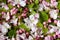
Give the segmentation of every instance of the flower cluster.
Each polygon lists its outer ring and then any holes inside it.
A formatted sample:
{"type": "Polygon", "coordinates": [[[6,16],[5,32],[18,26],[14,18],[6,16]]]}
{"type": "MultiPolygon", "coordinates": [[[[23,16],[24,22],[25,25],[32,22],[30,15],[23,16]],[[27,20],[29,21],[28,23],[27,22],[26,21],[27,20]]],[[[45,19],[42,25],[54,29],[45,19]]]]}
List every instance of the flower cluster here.
{"type": "Polygon", "coordinates": [[[0,40],[60,40],[60,0],[0,0],[0,40]]]}

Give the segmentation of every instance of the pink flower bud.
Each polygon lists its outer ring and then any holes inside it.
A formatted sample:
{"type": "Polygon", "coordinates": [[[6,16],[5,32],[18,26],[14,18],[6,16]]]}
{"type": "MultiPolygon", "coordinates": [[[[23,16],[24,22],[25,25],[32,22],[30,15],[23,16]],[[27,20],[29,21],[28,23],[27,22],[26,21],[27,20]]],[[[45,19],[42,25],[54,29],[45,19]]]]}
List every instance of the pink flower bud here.
{"type": "Polygon", "coordinates": [[[43,22],[44,26],[46,23],[47,22],[43,22]]]}
{"type": "Polygon", "coordinates": [[[43,7],[48,6],[49,6],[49,3],[44,0],[42,2],[42,4],[45,6],[43,7]]]}
{"type": "Polygon", "coordinates": [[[54,20],[54,22],[56,25],[58,21],[56,20],[54,20]]]}
{"type": "Polygon", "coordinates": [[[4,12],[2,12],[2,15],[7,14],[4,12]]]}
{"type": "Polygon", "coordinates": [[[36,17],[34,18],[39,18],[39,14],[38,13],[34,15],[36,17]]]}
{"type": "Polygon", "coordinates": [[[19,30],[19,34],[22,34],[23,33],[21,29],[19,30]]]}
{"type": "Polygon", "coordinates": [[[60,34],[59,33],[58,38],[60,38],[60,34]]]}
{"type": "Polygon", "coordinates": [[[8,3],[12,1],[13,0],[8,0],[8,3]]]}
{"type": "Polygon", "coordinates": [[[22,29],[21,28],[22,32],[26,32],[24,31],[26,30],[22,29]]]}
{"type": "Polygon", "coordinates": [[[36,36],[36,40],[39,40],[41,38],[38,36],[36,36]]]}
{"type": "Polygon", "coordinates": [[[11,9],[10,13],[11,11],[11,15],[16,14],[18,10],[19,9],[14,8],[12,9],[11,9]]]}
{"type": "Polygon", "coordinates": [[[19,31],[16,31],[17,34],[19,34],[19,31]]]}
{"type": "Polygon", "coordinates": [[[48,22],[51,23],[51,19],[48,19],[48,22]]]}
{"type": "Polygon", "coordinates": [[[27,31],[26,33],[26,37],[29,37],[29,33],[27,31]]]}
{"type": "Polygon", "coordinates": [[[51,0],[51,3],[56,2],[56,0],[51,0]]]}
{"type": "Polygon", "coordinates": [[[23,9],[26,11],[28,11],[28,8],[23,9]]]}
{"type": "Polygon", "coordinates": [[[18,9],[20,6],[20,4],[17,4],[18,9]]]}
{"type": "Polygon", "coordinates": [[[27,15],[23,13],[22,14],[21,16],[25,17],[27,15]]]}

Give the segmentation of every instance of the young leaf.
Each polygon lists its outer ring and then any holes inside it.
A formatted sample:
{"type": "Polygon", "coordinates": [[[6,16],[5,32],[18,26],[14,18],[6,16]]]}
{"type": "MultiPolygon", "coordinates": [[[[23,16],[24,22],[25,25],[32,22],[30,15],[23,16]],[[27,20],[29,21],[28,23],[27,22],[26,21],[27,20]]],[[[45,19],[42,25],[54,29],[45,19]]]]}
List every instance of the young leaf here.
{"type": "Polygon", "coordinates": [[[24,29],[29,32],[30,30],[26,25],[22,23],[19,27],[23,29],[24,29]]]}
{"type": "Polygon", "coordinates": [[[14,7],[10,4],[8,4],[9,9],[12,9],[14,7]]]}
{"type": "Polygon", "coordinates": [[[37,11],[39,7],[38,3],[37,5],[36,3],[33,8],[35,8],[33,9],[37,11]]]}
{"type": "Polygon", "coordinates": [[[37,24],[38,29],[39,28],[43,28],[43,24],[39,22],[37,24]]]}
{"type": "Polygon", "coordinates": [[[33,10],[32,9],[31,14],[35,14],[37,13],[33,10]]]}
{"type": "Polygon", "coordinates": [[[28,8],[33,8],[34,4],[34,3],[30,4],[29,3],[28,8]]]}
{"type": "Polygon", "coordinates": [[[47,16],[46,12],[42,11],[40,15],[43,19],[41,20],[47,21],[48,19],[48,14],[47,16]]]}
{"type": "Polygon", "coordinates": [[[35,4],[38,4],[39,2],[39,0],[35,0],[35,4]]]}
{"type": "Polygon", "coordinates": [[[42,30],[44,35],[48,32],[48,28],[44,28],[44,26],[42,30]]]}

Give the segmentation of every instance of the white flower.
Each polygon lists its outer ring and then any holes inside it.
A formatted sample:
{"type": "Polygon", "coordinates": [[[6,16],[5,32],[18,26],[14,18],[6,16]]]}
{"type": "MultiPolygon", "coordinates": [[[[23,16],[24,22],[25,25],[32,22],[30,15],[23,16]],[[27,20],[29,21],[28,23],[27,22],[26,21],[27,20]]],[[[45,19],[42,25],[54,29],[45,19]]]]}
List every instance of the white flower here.
{"type": "Polygon", "coordinates": [[[57,7],[58,3],[59,2],[53,2],[55,3],[51,3],[50,6],[53,7],[53,6],[57,7]]]}
{"type": "Polygon", "coordinates": [[[26,2],[25,1],[21,1],[20,4],[23,8],[26,4],[26,2]]]}
{"type": "Polygon", "coordinates": [[[23,8],[26,4],[26,0],[15,0],[15,4],[20,4],[23,8]]]}
{"type": "Polygon", "coordinates": [[[36,25],[38,21],[39,15],[40,14],[37,14],[33,15],[35,14],[31,15],[30,14],[29,19],[27,18],[24,19],[25,23],[28,27],[29,28],[32,30],[32,33],[36,31],[37,29],[36,25]]]}
{"type": "Polygon", "coordinates": [[[16,35],[16,40],[20,40],[19,34],[16,35]]]}
{"type": "Polygon", "coordinates": [[[31,36],[29,36],[28,40],[33,40],[33,37],[31,36]]]}
{"type": "Polygon", "coordinates": [[[1,33],[2,32],[4,34],[6,34],[8,31],[8,29],[2,25],[1,33]]]}
{"type": "Polygon", "coordinates": [[[53,27],[52,29],[49,30],[49,33],[53,33],[54,31],[53,27]]]}
{"type": "MultiPolygon", "coordinates": [[[[36,25],[38,21],[38,19],[35,19],[36,16],[32,15],[29,16],[29,18],[31,21],[32,23],[36,25]]],[[[37,16],[37,17],[39,17],[37,16]]]]}
{"type": "Polygon", "coordinates": [[[38,10],[41,11],[43,11],[43,7],[44,9],[43,4],[38,5],[40,6],[38,10]]]}
{"type": "Polygon", "coordinates": [[[29,19],[33,21],[34,19],[34,15],[35,14],[31,15],[30,14],[29,19]]]}
{"type": "Polygon", "coordinates": [[[9,8],[6,4],[2,3],[1,2],[2,8],[3,8],[7,10],[9,10],[9,8]]]}
{"type": "Polygon", "coordinates": [[[58,14],[57,11],[58,10],[51,10],[49,13],[51,18],[56,19],[58,14]]]}
{"type": "Polygon", "coordinates": [[[31,32],[32,37],[34,38],[38,35],[37,32],[34,32],[34,34],[31,32]]]}
{"type": "Polygon", "coordinates": [[[60,20],[58,20],[57,25],[59,28],[60,26],[60,20]]]}
{"type": "Polygon", "coordinates": [[[22,39],[25,39],[26,35],[24,32],[23,34],[19,35],[22,39]]]}
{"type": "Polygon", "coordinates": [[[8,6],[6,5],[3,7],[7,10],[9,10],[8,6]]]}
{"type": "Polygon", "coordinates": [[[11,27],[8,23],[4,22],[3,22],[2,26],[0,23],[0,30],[3,35],[4,35],[9,31],[7,30],[11,27]]]}
{"type": "Polygon", "coordinates": [[[9,12],[8,11],[6,15],[5,13],[2,17],[6,19],[7,22],[10,18],[9,12]]]}
{"type": "Polygon", "coordinates": [[[17,24],[18,18],[14,18],[16,17],[14,15],[13,18],[10,23],[13,23],[15,26],[17,24]]]}
{"type": "Polygon", "coordinates": [[[4,40],[5,39],[4,35],[0,35],[0,40],[4,40]]]}
{"type": "Polygon", "coordinates": [[[26,18],[23,20],[27,23],[29,23],[31,21],[27,18],[26,18]]]}
{"type": "Polygon", "coordinates": [[[39,14],[37,12],[34,16],[38,19],[39,18],[39,14]]]}
{"type": "Polygon", "coordinates": [[[51,2],[50,6],[52,7],[54,7],[52,6],[57,7],[58,3],[56,0],[51,0],[51,2]]]}
{"type": "Polygon", "coordinates": [[[51,9],[48,7],[44,7],[44,9],[48,11],[49,10],[51,9]]]}
{"type": "Polygon", "coordinates": [[[56,26],[50,25],[49,25],[51,28],[48,33],[52,33],[57,31],[58,28],[56,26]]]}
{"type": "Polygon", "coordinates": [[[8,23],[4,22],[3,21],[3,26],[7,28],[11,28],[11,27],[8,23]]]}
{"type": "Polygon", "coordinates": [[[48,36],[46,36],[44,40],[51,40],[51,38],[48,34],[48,36]]]}
{"type": "Polygon", "coordinates": [[[31,27],[32,32],[36,32],[37,28],[38,27],[35,27],[34,25],[32,26],[31,27]]]}
{"type": "Polygon", "coordinates": [[[12,35],[12,39],[10,40],[15,40],[15,39],[12,35]]]}
{"type": "Polygon", "coordinates": [[[35,19],[33,23],[34,24],[36,25],[38,23],[38,19],[35,19]]]}

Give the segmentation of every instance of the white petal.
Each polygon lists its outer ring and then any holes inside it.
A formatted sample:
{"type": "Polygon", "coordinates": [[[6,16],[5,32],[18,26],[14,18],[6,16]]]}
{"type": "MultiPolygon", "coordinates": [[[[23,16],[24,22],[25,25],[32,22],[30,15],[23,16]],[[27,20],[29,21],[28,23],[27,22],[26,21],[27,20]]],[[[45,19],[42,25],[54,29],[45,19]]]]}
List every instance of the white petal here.
{"type": "Polygon", "coordinates": [[[22,35],[19,36],[24,39],[25,39],[26,36],[24,32],[22,35]]]}
{"type": "Polygon", "coordinates": [[[34,18],[34,15],[30,15],[29,17],[31,21],[32,20],[33,22],[34,18]]]}
{"type": "Polygon", "coordinates": [[[60,27],[60,20],[57,22],[57,26],[60,27]]]}
{"type": "Polygon", "coordinates": [[[49,13],[51,18],[56,19],[58,14],[56,10],[51,10],[49,13]]]}
{"type": "Polygon", "coordinates": [[[55,32],[54,31],[53,27],[52,30],[51,28],[49,32],[51,33],[55,32]]]}
{"type": "Polygon", "coordinates": [[[35,19],[33,23],[34,24],[36,25],[38,23],[38,19],[35,19]]]}
{"type": "Polygon", "coordinates": [[[43,11],[43,4],[40,4],[40,6],[38,10],[41,11],[43,11]]]}
{"type": "Polygon", "coordinates": [[[6,28],[10,28],[11,27],[8,23],[4,22],[3,23],[3,24],[6,28]]]}
{"type": "Polygon", "coordinates": [[[31,36],[29,36],[29,40],[33,40],[33,37],[31,36]]]}
{"type": "Polygon", "coordinates": [[[20,4],[23,8],[26,4],[26,2],[25,1],[21,1],[20,4]]]}
{"type": "Polygon", "coordinates": [[[2,31],[3,34],[5,34],[9,31],[8,30],[7,28],[3,26],[1,31],[2,31]]]}
{"type": "Polygon", "coordinates": [[[12,35],[12,40],[16,40],[15,39],[12,35]]]}

